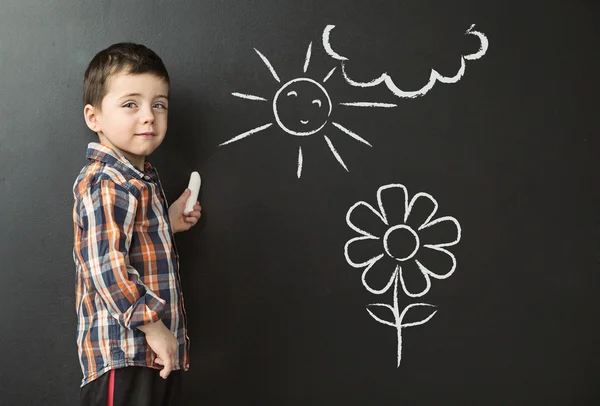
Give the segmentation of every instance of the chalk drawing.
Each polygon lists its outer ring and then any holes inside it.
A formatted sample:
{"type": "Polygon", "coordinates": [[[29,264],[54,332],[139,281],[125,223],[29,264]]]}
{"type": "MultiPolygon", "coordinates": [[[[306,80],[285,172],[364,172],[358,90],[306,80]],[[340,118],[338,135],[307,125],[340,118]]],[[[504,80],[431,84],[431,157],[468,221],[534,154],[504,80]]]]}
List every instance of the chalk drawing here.
{"type": "Polygon", "coordinates": [[[430,307],[434,308],[436,306],[425,303],[413,303],[404,308],[402,312],[399,312],[398,297],[398,276],[396,273],[393,281],[394,285],[394,292],[393,305],[382,303],[375,303],[367,306],[367,311],[373,319],[382,324],[396,328],[397,336],[397,367],[399,367],[401,362],[403,338],[402,337],[402,329],[415,326],[422,325],[428,322],[437,312],[436,310],[424,319],[415,322],[407,323],[403,322],[405,317],[409,310],[418,307],[430,307]],[[392,321],[385,320],[377,316],[369,307],[380,307],[389,309],[392,314],[392,321]]]}
{"type": "Polygon", "coordinates": [[[354,80],[349,77],[346,68],[349,59],[339,54],[333,50],[331,43],[331,33],[335,25],[328,25],[325,29],[322,36],[323,47],[332,58],[341,62],[341,66],[342,74],[347,83],[352,86],[365,88],[379,85],[383,82],[393,94],[401,98],[414,98],[422,96],[432,89],[437,81],[448,84],[457,82],[463,77],[466,67],[466,61],[470,61],[478,59],[485,55],[489,46],[489,42],[487,38],[483,33],[473,30],[474,24],[464,34],[477,36],[480,41],[480,47],[477,52],[470,54],[461,56],[461,66],[455,75],[447,77],[440,74],[432,68],[429,80],[421,89],[413,91],[406,91],[402,90],[396,86],[392,78],[386,73],[381,74],[380,76],[370,81],[364,82],[354,80]]]}
{"type": "Polygon", "coordinates": [[[276,93],[273,99],[273,110],[275,119],[278,125],[286,132],[292,135],[299,136],[307,136],[312,135],[320,131],[326,125],[332,110],[332,105],[331,100],[325,88],[319,83],[314,80],[307,78],[298,78],[290,81],[283,85],[276,93]],[[320,115],[319,113],[311,126],[307,126],[309,120],[300,119],[300,126],[295,121],[283,122],[280,117],[279,110],[283,104],[280,99],[282,93],[285,93],[286,97],[298,97],[298,94],[311,94],[316,98],[311,100],[311,104],[318,104],[320,115]],[[325,101],[326,108],[321,110],[323,103],[321,99],[325,101]]]}
{"type": "MultiPolygon", "coordinates": [[[[342,133],[370,147],[373,145],[351,130],[336,122],[330,121],[333,109],[332,99],[323,84],[332,77],[338,67],[333,67],[321,82],[306,76],[296,77],[285,82],[275,93],[271,100],[273,115],[273,121],[244,132],[218,145],[225,146],[266,130],[276,123],[278,127],[286,133],[296,137],[307,137],[315,135],[325,130],[327,125],[330,124],[342,133]]],[[[397,107],[397,104],[367,101],[356,101],[352,102],[344,101],[335,105],[346,107],[373,108],[390,108],[397,107]]],[[[350,171],[341,156],[334,146],[330,136],[322,134],[324,140],[336,160],[345,170],[350,171]]],[[[256,49],[254,49],[273,77],[279,83],[283,82],[273,66],[266,56],[256,49]]],[[[234,97],[252,101],[265,102],[270,100],[265,97],[246,93],[232,92],[234,97]]],[[[303,75],[308,72],[313,51],[312,41],[308,46],[303,67],[303,75]]],[[[298,146],[297,177],[301,178],[304,160],[302,146],[298,146]]]]}
{"type": "Polygon", "coordinates": [[[421,297],[428,293],[431,287],[431,279],[446,279],[453,274],[457,266],[456,258],[446,247],[454,246],[460,241],[462,232],[460,224],[454,217],[446,216],[434,218],[438,210],[438,202],[429,194],[420,191],[410,199],[407,188],[401,184],[387,184],[377,190],[377,208],[362,200],[352,205],[346,214],[346,221],[349,227],[359,235],[347,241],[344,247],[344,255],[348,264],[355,268],[363,268],[361,279],[363,286],[372,294],[383,295],[393,286],[393,304],[377,303],[368,306],[367,311],[379,323],[396,328],[398,344],[397,357],[397,365],[400,366],[402,349],[402,329],[424,324],[431,319],[437,310],[424,319],[416,322],[404,323],[404,317],[410,309],[417,307],[436,307],[425,303],[412,303],[400,313],[398,303],[398,285],[400,284],[404,293],[411,298],[421,297]],[[427,269],[422,262],[427,258],[428,249],[443,253],[451,259],[450,269],[438,270],[427,269]],[[356,261],[351,258],[350,247],[367,241],[379,247],[379,253],[367,260],[356,261]],[[378,222],[381,221],[387,230],[377,235],[357,226],[353,220],[354,214],[368,214],[378,222]],[[428,244],[422,230],[442,225],[455,231],[455,237],[428,244]],[[403,265],[410,269],[418,269],[425,281],[425,287],[418,291],[412,291],[406,286],[403,265]],[[403,232],[405,237],[411,237],[412,245],[401,247],[390,247],[390,235],[403,232]],[[432,210],[423,221],[413,221],[410,216],[417,206],[426,203],[432,210]],[[381,287],[373,287],[367,280],[367,276],[374,272],[378,273],[387,282],[381,287]],[[369,308],[380,307],[389,309],[393,316],[392,321],[381,319],[369,308]],[[402,199],[403,205],[385,205],[386,196],[391,197],[395,203],[402,199]],[[394,264],[387,269],[387,264],[382,265],[385,261],[394,264]],[[414,263],[416,267],[408,267],[409,261],[414,263]],[[396,222],[392,222],[390,218],[397,218],[396,222]],[[390,275],[389,279],[385,277],[387,271],[390,275]]]}
{"type": "Polygon", "coordinates": [[[409,202],[407,188],[401,184],[389,184],[379,188],[377,194],[378,210],[366,202],[360,201],[351,206],[346,215],[346,221],[349,227],[361,235],[351,239],[345,244],[344,255],[349,265],[355,268],[363,268],[362,281],[365,288],[373,294],[384,294],[391,286],[397,271],[403,290],[408,297],[423,297],[431,288],[431,278],[440,280],[450,277],[454,272],[457,266],[457,262],[453,253],[444,248],[459,243],[461,236],[461,227],[459,223],[454,217],[446,216],[432,220],[438,210],[438,202],[430,195],[420,191],[409,202]],[[383,236],[375,236],[353,224],[352,215],[355,210],[363,210],[368,209],[388,228],[383,236]],[[366,261],[356,263],[350,257],[349,248],[352,244],[371,239],[379,240],[381,244],[381,254],[377,255],[366,261]],[[369,285],[366,280],[368,275],[386,255],[396,263],[395,268],[388,270],[391,276],[388,283],[382,288],[378,289],[369,285]],[[403,213],[403,224],[390,224],[382,198],[383,192],[390,192],[403,195],[404,207],[400,208],[403,213]],[[430,244],[421,240],[419,232],[443,223],[455,229],[456,236],[452,241],[430,244]],[[433,250],[444,253],[450,258],[452,265],[449,270],[436,271],[428,269],[419,259],[423,255],[427,256],[427,250],[433,250]],[[412,292],[406,285],[402,264],[412,260],[425,280],[425,287],[420,291],[412,292]],[[433,207],[432,211],[422,224],[415,229],[407,224],[411,212],[420,199],[426,199],[433,207]],[[413,246],[409,247],[406,255],[400,257],[389,245],[389,238],[395,233],[405,233],[412,237],[413,246]]]}

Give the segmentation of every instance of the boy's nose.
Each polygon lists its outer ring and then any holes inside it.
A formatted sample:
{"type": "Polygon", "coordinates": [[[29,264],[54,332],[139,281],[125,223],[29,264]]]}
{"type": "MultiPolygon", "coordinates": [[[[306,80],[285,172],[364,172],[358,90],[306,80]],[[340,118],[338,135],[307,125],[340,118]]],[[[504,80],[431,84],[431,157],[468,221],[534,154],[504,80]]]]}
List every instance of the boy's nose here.
{"type": "Polygon", "coordinates": [[[153,123],[154,121],[154,115],[152,109],[144,109],[142,112],[141,116],[140,118],[142,123],[153,123]]]}

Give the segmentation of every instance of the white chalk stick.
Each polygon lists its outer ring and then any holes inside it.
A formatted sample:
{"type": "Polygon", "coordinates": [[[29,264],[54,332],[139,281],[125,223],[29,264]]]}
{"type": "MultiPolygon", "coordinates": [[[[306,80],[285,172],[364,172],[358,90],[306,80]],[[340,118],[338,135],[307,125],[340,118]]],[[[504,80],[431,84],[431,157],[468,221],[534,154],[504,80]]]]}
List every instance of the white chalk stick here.
{"type": "Polygon", "coordinates": [[[201,184],[201,180],[200,176],[198,172],[194,171],[191,174],[188,186],[192,193],[187,200],[185,206],[183,214],[187,216],[193,209],[197,200],[201,184]]]}

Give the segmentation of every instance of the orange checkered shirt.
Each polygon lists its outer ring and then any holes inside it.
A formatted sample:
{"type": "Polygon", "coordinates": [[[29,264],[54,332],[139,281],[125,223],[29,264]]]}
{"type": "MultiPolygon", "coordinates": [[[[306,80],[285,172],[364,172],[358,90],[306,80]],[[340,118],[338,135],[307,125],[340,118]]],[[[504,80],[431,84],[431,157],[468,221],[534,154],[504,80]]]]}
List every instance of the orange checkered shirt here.
{"type": "Polygon", "coordinates": [[[180,280],[178,255],[169,221],[167,201],[155,168],[146,161],[143,172],[138,170],[129,160],[116,150],[100,143],[89,143],[86,156],[91,161],[82,169],[73,186],[74,202],[73,214],[74,228],[74,245],[73,254],[76,270],[77,345],[83,376],[81,387],[110,370],[128,366],[140,366],[158,369],[163,368],[154,362],[156,355],[147,344],[144,333],[136,327],[160,320],[174,333],[178,341],[178,360],[174,369],[189,369],[189,340],[180,280]]]}

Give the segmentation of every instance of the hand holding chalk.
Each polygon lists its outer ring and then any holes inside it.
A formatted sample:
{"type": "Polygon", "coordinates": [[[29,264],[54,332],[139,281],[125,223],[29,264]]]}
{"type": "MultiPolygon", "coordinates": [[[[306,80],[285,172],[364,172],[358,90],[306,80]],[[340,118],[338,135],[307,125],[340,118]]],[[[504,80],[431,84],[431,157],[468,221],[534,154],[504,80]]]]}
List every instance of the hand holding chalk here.
{"type": "Polygon", "coordinates": [[[191,173],[189,182],[188,187],[191,191],[191,195],[187,199],[183,213],[187,217],[191,211],[192,212],[198,197],[199,192],[201,184],[201,179],[199,173],[195,171],[191,173]]]}

